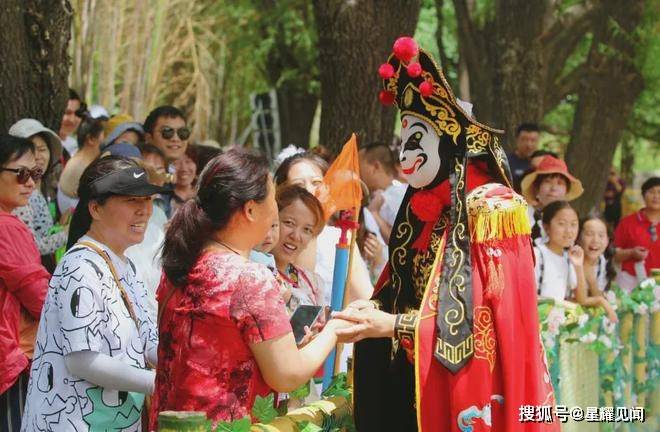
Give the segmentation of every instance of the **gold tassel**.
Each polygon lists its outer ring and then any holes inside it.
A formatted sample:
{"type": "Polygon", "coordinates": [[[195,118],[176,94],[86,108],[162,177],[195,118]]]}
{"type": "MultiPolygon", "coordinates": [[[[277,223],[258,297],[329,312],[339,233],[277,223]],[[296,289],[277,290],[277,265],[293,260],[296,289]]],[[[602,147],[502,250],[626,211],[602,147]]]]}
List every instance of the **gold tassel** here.
{"type": "Polygon", "coordinates": [[[527,212],[527,206],[523,203],[513,202],[506,207],[491,209],[487,207],[479,209],[470,212],[471,241],[479,243],[486,242],[493,240],[501,240],[511,238],[520,235],[530,235],[531,229],[527,212]]]}

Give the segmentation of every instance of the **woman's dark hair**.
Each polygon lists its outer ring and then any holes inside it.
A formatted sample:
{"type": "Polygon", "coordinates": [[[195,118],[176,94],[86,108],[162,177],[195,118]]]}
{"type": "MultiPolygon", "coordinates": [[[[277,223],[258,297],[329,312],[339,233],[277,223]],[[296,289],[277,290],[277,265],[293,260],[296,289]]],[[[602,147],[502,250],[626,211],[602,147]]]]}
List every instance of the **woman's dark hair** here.
{"type": "Polygon", "coordinates": [[[287,181],[290,169],[299,162],[308,161],[317,166],[321,171],[324,176],[329,167],[327,162],[322,157],[310,152],[304,152],[302,153],[298,153],[291,156],[284,160],[279,166],[275,172],[274,177],[276,185],[279,186],[287,181]]]}
{"type": "Polygon", "coordinates": [[[29,139],[17,137],[7,134],[0,134],[0,166],[3,166],[21,157],[25,154],[29,152],[35,153],[35,146],[29,139]]]}
{"type": "Polygon", "coordinates": [[[297,200],[300,200],[314,215],[316,219],[316,222],[314,226],[314,235],[318,235],[325,225],[324,214],[323,208],[319,200],[312,194],[302,187],[297,185],[289,185],[287,186],[277,187],[276,196],[279,212],[297,200]]]}
{"type": "Polygon", "coordinates": [[[84,170],[81,176],[78,188],[78,193],[79,201],[72,217],[67,244],[67,249],[74,245],[91,227],[92,219],[88,205],[92,200],[103,205],[112,194],[94,195],[90,188],[91,183],[95,180],[114,171],[124,170],[128,168],[139,167],[139,164],[133,159],[117,156],[106,156],[95,160],[84,170]]]}
{"type": "Polygon", "coordinates": [[[560,210],[567,209],[572,209],[575,211],[569,202],[561,200],[549,204],[543,209],[542,214],[542,223],[545,225],[549,225],[551,221],[554,217],[560,210]]]}
{"type": "Polygon", "coordinates": [[[84,146],[87,139],[91,137],[91,138],[95,138],[99,137],[104,130],[103,124],[101,120],[95,119],[89,116],[84,116],[77,130],[77,141],[80,148],[84,146]]]}
{"type": "Polygon", "coordinates": [[[161,158],[166,164],[167,160],[163,151],[159,148],[152,144],[145,143],[141,143],[136,146],[140,151],[140,152],[143,157],[147,155],[152,154],[157,156],[161,158]]]}
{"type": "MultiPolygon", "coordinates": [[[[532,185],[533,189],[531,190],[538,192],[541,184],[545,179],[552,178],[560,178],[565,181],[566,187],[566,192],[568,193],[571,187],[571,183],[569,179],[564,175],[560,173],[549,173],[545,174],[539,174],[534,181],[532,185]]],[[[533,172],[534,170],[530,171],[533,172]]]]}
{"type": "Polygon", "coordinates": [[[79,103],[79,108],[75,111],[75,115],[80,118],[84,118],[88,114],[88,110],[87,105],[81,98],[77,92],[73,89],[69,87],[69,95],[68,100],[77,100],[79,103]]]}
{"type": "Polygon", "coordinates": [[[610,289],[611,282],[613,281],[616,276],[616,271],[613,264],[614,252],[614,247],[612,241],[613,237],[612,232],[605,220],[595,213],[590,213],[588,216],[579,220],[578,242],[583,231],[584,225],[588,222],[593,220],[600,221],[605,226],[608,237],[610,241],[603,254],[606,260],[606,265],[605,269],[607,284],[604,290],[606,291],[610,289]]]}
{"type": "MultiPolygon", "coordinates": [[[[197,176],[199,177],[204,168],[209,162],[211,160],[223,152],[221,149],[201,144],[197,144],[193,147],[195,147],[197,154],[197,176]]],[[[187,146],[191,148],[191,145],[187,146]]]]}
{"type": "Polygon", "coordinates": [[[226,227],[232,216],[249,201],[262,202],[268,194],[269,168],[267,158],[244,149],[234,148],[210,160],[200,175],[197,198],[188,201],[179,208],[172,219],[166,233],[162,255],[163,270],[168,280],[175,286],[185,285],[189,273],[202,251],[206,240],[210,239],[214,232],[226,227]]]}

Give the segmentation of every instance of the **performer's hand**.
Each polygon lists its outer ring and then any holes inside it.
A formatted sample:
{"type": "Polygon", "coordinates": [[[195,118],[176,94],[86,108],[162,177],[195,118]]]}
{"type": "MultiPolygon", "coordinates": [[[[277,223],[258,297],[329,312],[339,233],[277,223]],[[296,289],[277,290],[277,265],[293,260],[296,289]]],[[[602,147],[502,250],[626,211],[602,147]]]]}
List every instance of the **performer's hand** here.
{"type": "Polygon", "coordinates": [[[576,267],[582,267],[584,263],[584,251],[580,246],[576,245],[575,245],[569,249],[569,258],[572,264],[576,267]]]}
{"type": "Polygon", "coordinates": [[[363,339],[368,338],[393,337],[395,324],[396,316],[373,308],[369,309],[357,310],[352,308],[348,308],[343,311],[333,313],[333,318],[338,318],[354,322],[354,325],[336,330],[339,341],[346,343],[356,342],[363,339]]]}

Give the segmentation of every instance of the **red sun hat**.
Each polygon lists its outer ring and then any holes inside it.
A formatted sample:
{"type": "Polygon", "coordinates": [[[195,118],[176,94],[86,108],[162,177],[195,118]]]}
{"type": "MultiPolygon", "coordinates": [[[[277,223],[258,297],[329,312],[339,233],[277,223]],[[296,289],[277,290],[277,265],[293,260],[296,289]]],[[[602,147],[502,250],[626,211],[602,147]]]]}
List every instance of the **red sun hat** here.
{"type": "Polygon", "coordinates": [[[537,202],[533,185],[539,175],[550,174],[559,174],[564,176],[569,182],[569,187],[565,199],[567,201],[571,201],[581,196],[584,191],[581,181],[569,173],[566,163],[562,160],[546,154],[541,160],[535,171],[529,173],[521,180],[521,188],[522,194],[528,202],[533,203],[537,202]]]}

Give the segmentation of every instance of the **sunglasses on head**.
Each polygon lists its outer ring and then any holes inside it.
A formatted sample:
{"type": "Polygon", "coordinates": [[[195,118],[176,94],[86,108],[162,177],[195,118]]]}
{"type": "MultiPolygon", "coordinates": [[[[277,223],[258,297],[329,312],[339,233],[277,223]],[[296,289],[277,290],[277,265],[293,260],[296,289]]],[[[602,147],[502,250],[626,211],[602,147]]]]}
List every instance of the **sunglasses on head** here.
{"type": "Polygon", "coordinates": [[[42,178],[43,174],[42,169],[36,167],[31,169],[24,167],[18,168],[0,168],[0,171],[9,171],[15,173],[17,177],[17,182],[20,184],[26,184],[31,177],[35,182],[42,178]]]}
{"type": "Polygon", "coordinates": [[[165,126],[160,129],[160,133],[163,138],[168,139],[173,139],[175,132],[181,140],[185,140],[189,138],[191,133],[189,129],[185,126],[177,129],[172,128],[168,126],[165,126]]]}

